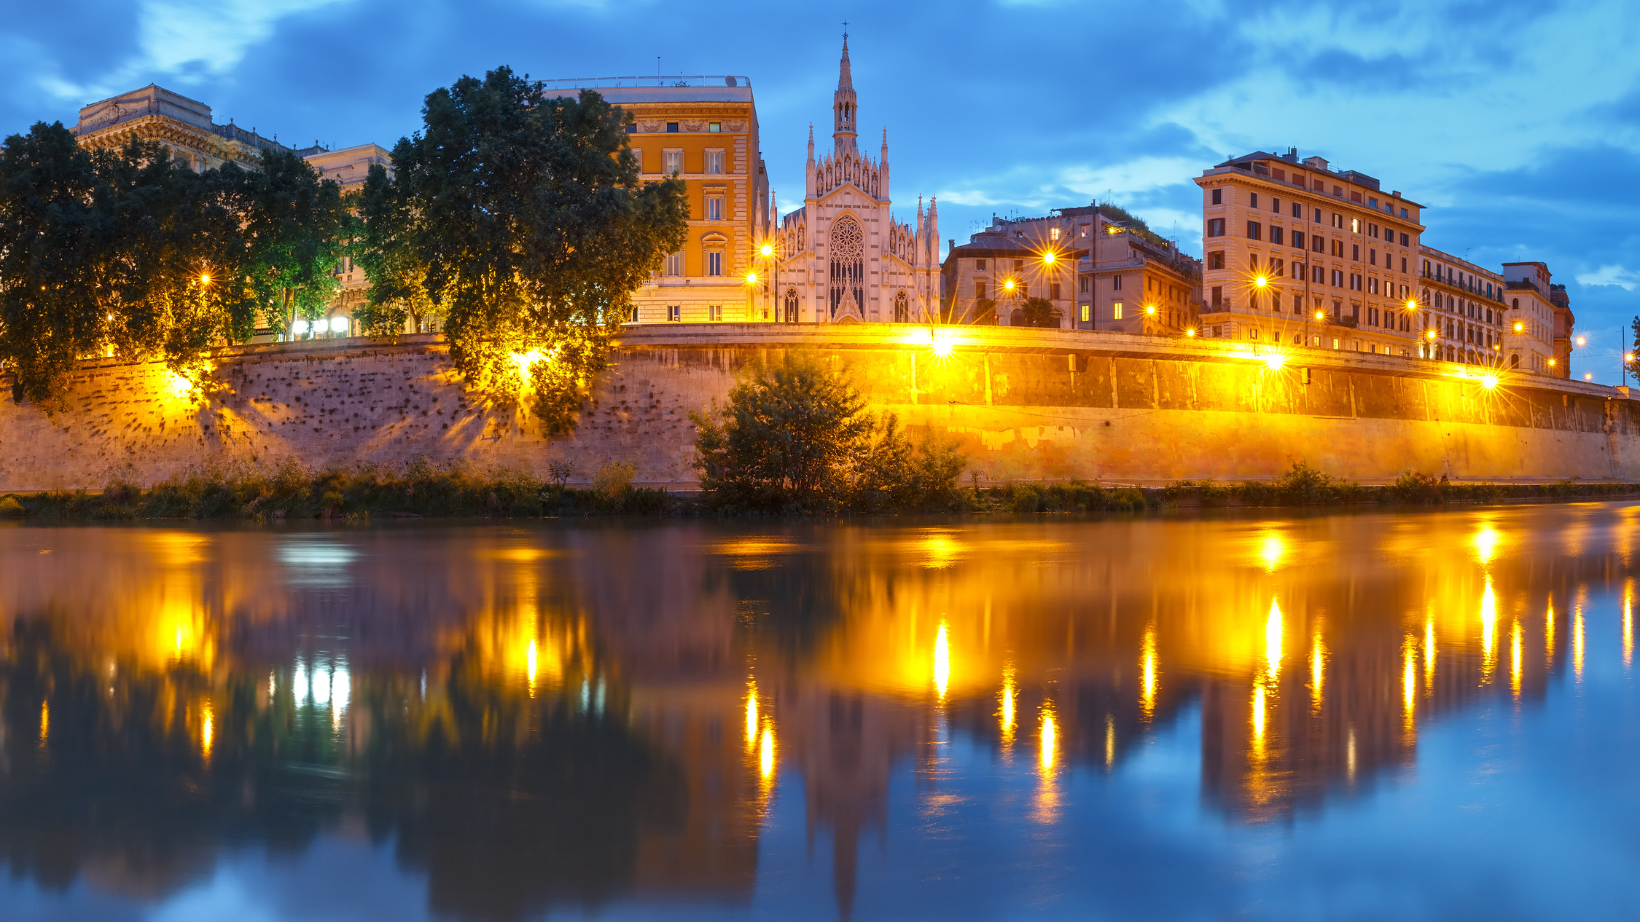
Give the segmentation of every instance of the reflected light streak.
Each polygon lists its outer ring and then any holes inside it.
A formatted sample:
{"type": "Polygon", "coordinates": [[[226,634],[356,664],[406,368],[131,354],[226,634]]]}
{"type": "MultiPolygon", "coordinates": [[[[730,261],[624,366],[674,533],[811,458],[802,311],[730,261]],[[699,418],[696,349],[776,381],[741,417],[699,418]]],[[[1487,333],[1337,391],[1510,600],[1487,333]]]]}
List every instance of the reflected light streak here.
{"type": "Polygon", "coordinates": [[[1409,722],[1414,712],[1417,690],[1416,645],[1411,635],[1407,635],[1403,644],[1403,699],[1404,709],[1409,722]]]}
{"type": "Polygon", "coordinates": [[[1354,782],[1356,773],[1357,760],[1355,731],[1352,726],[1348,729],[1346,751],[1346,769],[1348,780],[1354,782]]]}
{"type": "Polygon", "coordinates": [[[1107,714],[1106,721],[1105,746],[1105,765],[1107,770],[1113,767],[1116,747],[1116,738],[1114,716],[1107,714]]]}
{"type": "Polygon", "coordinates": [[[766,788],[771,783],[774,777],[776,765],[774,732],[771,721],[763,728],[759,750],[759,766],[760,778],[766,788]]]}
{"type": "Polygon", "coordinates": [[[214,738],[214,713],[211,705],[208,701],[204,706],[201,736],[202,755],[205,761],[209,762],[212,754],[214,738]]]}
{"type": "Polygon", "coordinates": [[[1545,649],[1548,660],[1552,663],[1555,651],[1555,623],[1556,619],[1551,595],[1547,603],[1545,622],[1545,649]]]}
{"type": "Polygon", "coordinates": [[[1048,701],[1042,708],[1041,742],[1039,772],[1040,785],[1036,801],[1035,821],[1045,824],[1055,823],[1058,819],[1059,793],[1056,783],[1057,739],[1057,720],[1052,703],[1048,701]]]}
{"type": "Polygon", "coordinates": [[[1424,667],[1426,688],[1432,689],[1435,675],[1436,663],[1436,648],[1433,615],[1427,616],[1424,627],[1424,667]]]}
{"type": "Polygon", "coordinates": [[[1283,617],[1276,601],[1273,599],[1267,620],[1265,632],[1267,669],[1268,678],[1273,682],[1278,678],[1282,653],[1283,627],[1283,617]]]}
{"type": "Polygon", "coordinates": [[[950,674],[950,656],[949,652],[948,625],[942,621],[939,627],[934,648],[933,676],[938,695],[938,699],[942,704],[945,699],[948,687],[950,674]]]}
{"type": "Polygon", "coordinates": [[[538,655],[536,638],[532,636],[529,640],[526,656],[529,695],[532,699],[536,696],[537,682],[538,655]]]}
{"type": "Polygon", "coordinates": [[[1321,634],[1318,630],[1313,636],[1310,656],[1311,662],[1311,682],[1312,706],[1318,712],[1322,705],[1325,671],[1326,651],[1321,634]]]}
{"type": "Polygon", "coordinates": [[[1251,720],[1253,732],[1253,752],[1255,759],[1262,759],[1264,755],[1264,744],[1266,717],[1266,707],[1265,702],[1266,690],[1263,684],[1259,682],[1255,682],[1251,707],[1251,720]]]}
{"type": "Polygon", "coordinates": [[[1585,650],[1585,630],[1583,613],[1581,604],[1574,606],[1574,612],[1572,636],[1572,645],[1573,667],[1576,678],[1581,681],[1583,673],[1585,650]]]}
{"type": "Polygon", "coordinates": [[[42,701],[41,707],[40,718],[39,745],[43,747],[46,746],[49,735],[49,701],[42,701]]]}
{"type": "Polygon", "coordinates": [[[1144,635],[1142,653],[1141,719],[1147,722],[1153,718],[1157,686],[1156,647],[1156,636],[1154,626],[1148,626],[1144,635]]]}
{"type": "Polygon", "coordinates": [[[1280,567],[1286,553],[1286,543],[1280,535],[1275,533],[1265,535],[1261,545],[1260,556],[1267,572],[1273,572],[1280,567]]]}
{"type": "Polygon", "coordinates": [[[1481,526],[1472,540],[1477,560],[1484,565],[1489,564],[1495,555],[1498,542],[1498,535],[1489,522],[1481,526]]]}
{"type": "Polygon", "coordinates": [[[1634,580],[1625,580],[1622,619],[1622,636],[1623,662],[1626,669],[1632,665],[1632,658],[1634,642],[1633,619],[1632,613],[1634,589],[1634,580]]]}
{"type": "Polygon", "coordinates": [[[757,686],[755,681],[749,680],[745,710],[746,716],[746,741],[748,750],[755,748],[758,739],[759,723],[759,708],[757,686]]]}
{"type": "Polygon", "coordinates": [[[1522,664],[1522,629],[1518,620],[1513,623],[1511,633],[1511,688],[1513,696],[1517,701],[1520,697],[1522,664]]]}
{"type": "Polygon", "coordinates": [[[1483,595],[1480,614],[1482,630],[1483,662],[1482,685],[1490,681],[1496,664],[1495,657],[1495,637],[1496,603],[1490,577],[1488,577],[1483,595]]]}
{"type": "Polygon", "coordinates": [[[1005,752],[1011,750],[1014,740],[1016,724],[1016,705],[1015,700],[1017,692],[1015,685],[1013,666],[1007,666],[1004,671],[1004,681],[1000,696],[1000,709],[999,714],[1001,745],[1005,752]]]}
{"type": "Polygon", "coordinates": [[[1042,725],[1040,735],[1040,764],[1041,772],[1045,777],[1053,774],[1057,756],[1057,725],[1056,716],[1050,702],[1044,705],[1042,712],[1042,725]]]}

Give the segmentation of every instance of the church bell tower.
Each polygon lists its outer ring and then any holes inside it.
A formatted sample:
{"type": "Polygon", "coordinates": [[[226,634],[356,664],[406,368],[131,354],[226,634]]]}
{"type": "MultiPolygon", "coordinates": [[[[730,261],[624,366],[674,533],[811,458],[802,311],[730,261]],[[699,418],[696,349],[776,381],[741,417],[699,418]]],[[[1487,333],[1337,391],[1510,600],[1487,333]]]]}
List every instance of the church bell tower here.
{"type": "Polygon", "coordinates": [[[856,150],[857,122],[856,94],[852,82],[851,68],[847,43],[847,34],[845,31],[840,66],[839,84],[834,95],[834,150],[840,152],[844,150],[856,150]]]}

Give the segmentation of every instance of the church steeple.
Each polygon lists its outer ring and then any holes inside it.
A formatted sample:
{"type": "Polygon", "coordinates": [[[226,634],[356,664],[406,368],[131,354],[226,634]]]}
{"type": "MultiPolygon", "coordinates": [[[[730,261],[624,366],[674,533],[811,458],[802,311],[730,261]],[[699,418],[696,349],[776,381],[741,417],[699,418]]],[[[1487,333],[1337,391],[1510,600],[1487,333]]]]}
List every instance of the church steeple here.
{"type": "Polygon", "coordinates": [[[838,151],[855,149],[857,115],[856,96],[852,81],[851,67],[847,43],[847,35],[845,31],[840,66],[840,71],[838,87],[834,95],[834,148],[838,151]]]}

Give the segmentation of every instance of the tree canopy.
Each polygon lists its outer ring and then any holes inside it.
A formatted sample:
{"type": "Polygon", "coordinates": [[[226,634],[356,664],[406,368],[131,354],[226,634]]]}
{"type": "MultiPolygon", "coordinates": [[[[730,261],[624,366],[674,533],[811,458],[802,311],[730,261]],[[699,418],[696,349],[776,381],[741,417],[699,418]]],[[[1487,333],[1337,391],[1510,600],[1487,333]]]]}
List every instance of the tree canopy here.
{"type": "Polygon", "coordinates": [[[587,89],[577,97],[557,97],[502,67],[481,78],[466,77],[425,97],[423,130],[397,142],[393,175],[374,167],[365,189],[365,229],[358,257],[372,284],[368,316],[373,328],[390,329],[420,309],[440,314],[456,367],[479,389],[498,401],[523,397],[552,432],[571,429],[590,381],[606,367],[611,335],[628,314],[631,295],[667,253],[680,249],[686,236],[687,206],[682,181],[642,182],[625,132],[633,117],[587,89]]]}

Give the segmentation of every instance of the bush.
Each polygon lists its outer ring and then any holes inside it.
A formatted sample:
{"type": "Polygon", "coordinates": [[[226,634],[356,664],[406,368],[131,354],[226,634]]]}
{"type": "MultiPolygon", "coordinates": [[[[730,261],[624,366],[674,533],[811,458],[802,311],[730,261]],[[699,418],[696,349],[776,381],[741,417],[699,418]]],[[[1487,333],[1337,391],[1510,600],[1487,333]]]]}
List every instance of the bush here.
{"type": "Polygon", "coordinates": [[[788,353],[779,363],[756,366],[731,390],[727,407],[713,406],[690,415],[698,429],[695,462],[709,506],[720,511],[793,513],[884,512],[931,508],[955,509],[964,504],[955,486],[967,459],[952,446],[933,442],[915,444],[904,435],[892,413],[879,417],[866,411],[864,398],[839,374],[827,370],[811,356],[788,353]]]}
{"type": "Polygon", "coordinates": [[[624,498],[631,490],[631,483],[636,474],[636,468],[632,463],[623,461],[606,463],[595,472],[591,482],[592,491],[605,499],[613,502],[624,498]]]}
{"type": "Polygon", "coordinates": [[[1399,476],[1393,485],[1388,488],[1391,495],[1400,502],[1412,502],[1428,504],[1438,504],[1444,502],[1444,489],[1449,483],[1444,475],[1438,480],[1431,475],[1408,470],[1399,476]]]}
{"type": "Polygon", "coordinates": [[[8,495],[0,499],[0,518],[20,518],[27,514],[25,509],[15,496],[8,495]]]}

